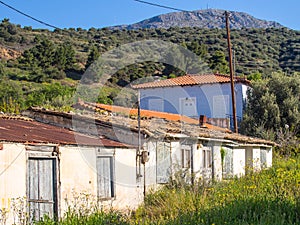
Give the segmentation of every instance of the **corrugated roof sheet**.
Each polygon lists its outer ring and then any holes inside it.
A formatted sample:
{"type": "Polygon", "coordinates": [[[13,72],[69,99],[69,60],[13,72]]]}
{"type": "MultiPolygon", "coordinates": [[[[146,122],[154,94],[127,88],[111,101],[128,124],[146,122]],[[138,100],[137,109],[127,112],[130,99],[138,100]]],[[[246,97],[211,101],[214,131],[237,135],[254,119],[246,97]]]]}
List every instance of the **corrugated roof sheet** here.
{"type": "MultiPolygon", "coordinates": [[[[96,111],[102,110],[115,113],[119,113],[130,116],[137,116],[138,114],[138,110],[133,108],[128,108],[119,106],[102,104],[98,103],[92,103],[80,101],[78,101],[78,103],[74,106],[78,108],[85,109],[96,111]]],[[[199,125],[199,121],[195,119],[182,115],[156,111],[140,109],[140,115],[142,119],[146,118],[148,119],[155,118],[164,119],[170,121],[178,121],[190,124],[199,125]]],[[[217,130],[225,132],[231,132],[230,130],[225,128],[219,127],[210,124],[206,124],[202,127],[204,127],[208,129],[217,130]]]]}
{"type": "Polygon", "coordinates": [[[76,132],[66,129],[34,121],[30,119],[13,117],[0,117],[0,141],[14,142],[29,143],[43,143],[54,144],[77,145],[93,146],[116,147],[128,147],[125,144],[107,139],[102,137],[93,137],[76,132]]]}
{"type": "MultiPolygon", "coordinates": [[[[132,88],[136,89],[155,88],[164,87],[181,86],[185,86],[200,85],[204,84],[225,83],[229,83],[230,81],[230,76],[228,75],[216,74],[206,74],[202,75],[194,74],[188,74],[186,75],[177,77],[164,80],[157,81],[140,84],[134,85],[132,85],[132,88]]],[[[248,84],[251,82],[247,80],[247,79],[239,77],[235,77],[235,82],[239,82],[248,84]]]]}

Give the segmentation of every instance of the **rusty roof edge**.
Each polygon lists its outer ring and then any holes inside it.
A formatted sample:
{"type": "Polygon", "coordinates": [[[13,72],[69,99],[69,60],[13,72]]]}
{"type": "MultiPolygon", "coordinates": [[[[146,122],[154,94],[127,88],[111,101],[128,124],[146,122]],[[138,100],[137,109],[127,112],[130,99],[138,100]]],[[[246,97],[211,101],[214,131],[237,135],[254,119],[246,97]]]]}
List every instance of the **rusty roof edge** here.
{"type": "MultiPolygon", "coordinates": [[[[94,116],[96,117],[90,117],[86,115],[82,115],[74,113],[75,112],[72,113],[60,112],[52,110],[40,108],[38,107],[30,107],[29,109],[24,111],[24,115],[26,115],[26,111],[30,111],[44,113],[51,115],[57,115],[65,117],[67,117],[70,119],[79,119],[83,121],[89,121],[94,122],[99,125],[104,125],[104,126],[120,128],[126,128],[128,131],[128,126],[126,126],[123,124],[119,124],[115,122],[101,120],[101,118],[94,116]]],[[[153,135],[153,133],[144,128],[141,128],[141,132],[148,135],[153,135]]],[[[131,127],[130,130],[133,131],[138,132],[138,128],[135,128],[131,127]]],[[[71,127],[69,130],[73,130],[71,127]]],[[[113,117],[116,118],[116,117],[117,116],[113,117]]],[[[43,121],[38,121],[41,122],[43,121]]]]}

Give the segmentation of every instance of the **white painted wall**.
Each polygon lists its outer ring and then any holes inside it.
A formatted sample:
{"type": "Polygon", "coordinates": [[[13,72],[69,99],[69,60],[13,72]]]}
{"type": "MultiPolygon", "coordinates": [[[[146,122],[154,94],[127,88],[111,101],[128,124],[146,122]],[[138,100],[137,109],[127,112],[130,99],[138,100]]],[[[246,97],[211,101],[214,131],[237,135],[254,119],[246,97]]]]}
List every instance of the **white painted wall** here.
{"type": "Polygon", "coordinates": [[[19,222],[17,214],[12,210],[13,206],[18,202],[23,202],[25,207],[21,210],[25,215],[26,209],[26,173],[26,155],[25,146],[22,144],[3,144],[3,148],[0,152],[0,200],[1,198],[0,206],[2,210],[7,210],[7,219],[6,223],[9,224],[17,223],[19,222]],[[17,198],[22,198],[19,200],[12,200],[17,198]]]}
{"type": "MultiPolygon", "coordinates": [[[[96,164],[96,148],[82,148],[70,146],[59,146],[60,156],[60,180],[61,184],[60,188],[61,214],[62,216],[67,209],[70,205],[72,207],[75,203],[75,199],[78,195],[82,197],[89,192],[91,199],[95,199],[97,195],[97,187],[96,164]]],[[[80,204],[78,199],[77,204],[80,204]]]]}
{"type": "Polygon", "coordinates": [[[272,167],[272,158],[273,160],[272,148],[270,148],[272,147],[268,148],[267,152],[266,161],[266,166],[267,168],[272,167]]]}
{"type": "Polygon", "coordinates": [[[96,159],[97,156],[114,156],[115,184],[116,197],[110,200],[101,202],[101,204],[118,209],[136,208],[143,200],[143,189],[142,182],[138,183],[136,179],[136,149],[116,149],[94,148],[64,147],[60,148],[61,154],[60,162],[61,168],[61,188],[62,212],[64,212],[67,206],[65,203],[65,198],[72,200],[74,193],[77,195],[81,193],[89,193],[94,199],[97,195],[97,182],[96,159]]]}
{"type": "Polygon", "coordinates": [[[199,142],[199,144],[195,144],[194,147],[194,171],[195,179],[196,181],[200,179],[202,176],[202,170],[201,166],[202,160],[202,146],[199,142]]]}
{"type": "Polygon", "coordinates": [[[241,177],[242,176],[245,174],[246,158],[246,153],[245,148],[234,148],[233,151],[233,176],[241,177]]]}
{"type": "Polygon", "coordinates": [[[259,171],[261,169],[260,158],[260,148],[258,147],[253,147],[253,170],[255,171],[259,171]]]}
{"type": "MultiPolygon", "coordinates": [[[[116,186],[116,198],[113,202],[112,206],[115,208],[124,210],[127,209],[131,209],[135,208],[142,203],[143,199],[143,187],[142,183],[137,182],[136,177],[136,149],[116,149],[115,154],[115,164],[116,186]]],[[[150,154],[150,161],[152,156],[152,151],[150,154]]]]}
{"type": "Polygon", "coordinates": [[[220,149],[221,151],[221,143],[215,142],[214,142],[212,147],[213,153],[212,151],[213,167],[214,178],[217,182],[218,181],[222,180],[222,167],[221,154],[220,149]]]}

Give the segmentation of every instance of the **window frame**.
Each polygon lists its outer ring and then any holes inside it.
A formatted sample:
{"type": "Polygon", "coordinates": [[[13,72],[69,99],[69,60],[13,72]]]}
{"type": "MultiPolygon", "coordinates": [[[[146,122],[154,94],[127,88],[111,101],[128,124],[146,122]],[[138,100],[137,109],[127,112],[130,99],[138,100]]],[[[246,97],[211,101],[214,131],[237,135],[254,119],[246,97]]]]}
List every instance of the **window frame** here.
{"type": "Polygon", "coordinates": [[[192,150],[190,146],[182,146],[181,149],[181,165],[183,169],[190,169],[191,167],[191,152],[192,150]]]}
{"type": "Polygon", "coordinates": [[[211,148],[207,147],[203,147],[202,152],[202,168],[205,169],[211,169],[212,167],[212,152],[211,148]]]}

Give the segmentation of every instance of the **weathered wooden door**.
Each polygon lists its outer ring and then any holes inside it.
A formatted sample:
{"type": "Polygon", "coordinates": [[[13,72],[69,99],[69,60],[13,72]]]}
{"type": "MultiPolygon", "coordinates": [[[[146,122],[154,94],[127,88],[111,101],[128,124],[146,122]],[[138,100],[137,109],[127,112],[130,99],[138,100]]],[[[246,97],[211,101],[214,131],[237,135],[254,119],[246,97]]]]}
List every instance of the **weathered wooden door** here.
{"type": "Polygon", "coordinates": [[[28,158],[27,185],[27,193],[29,205],[29,213],[31,221],[40,220],[44,215],[48,215],[51,219],[57,215],[57,185],[56,162],[56,158],[28,158]]]}
{"type": "Polygon", "coordinates": [[[113,197],[115,197],[114,176],[114,162],[113,157],[109,156],[98,156],[97,159],[97,170],[98,196],[99,199],[109,199],[113,197]]]}

